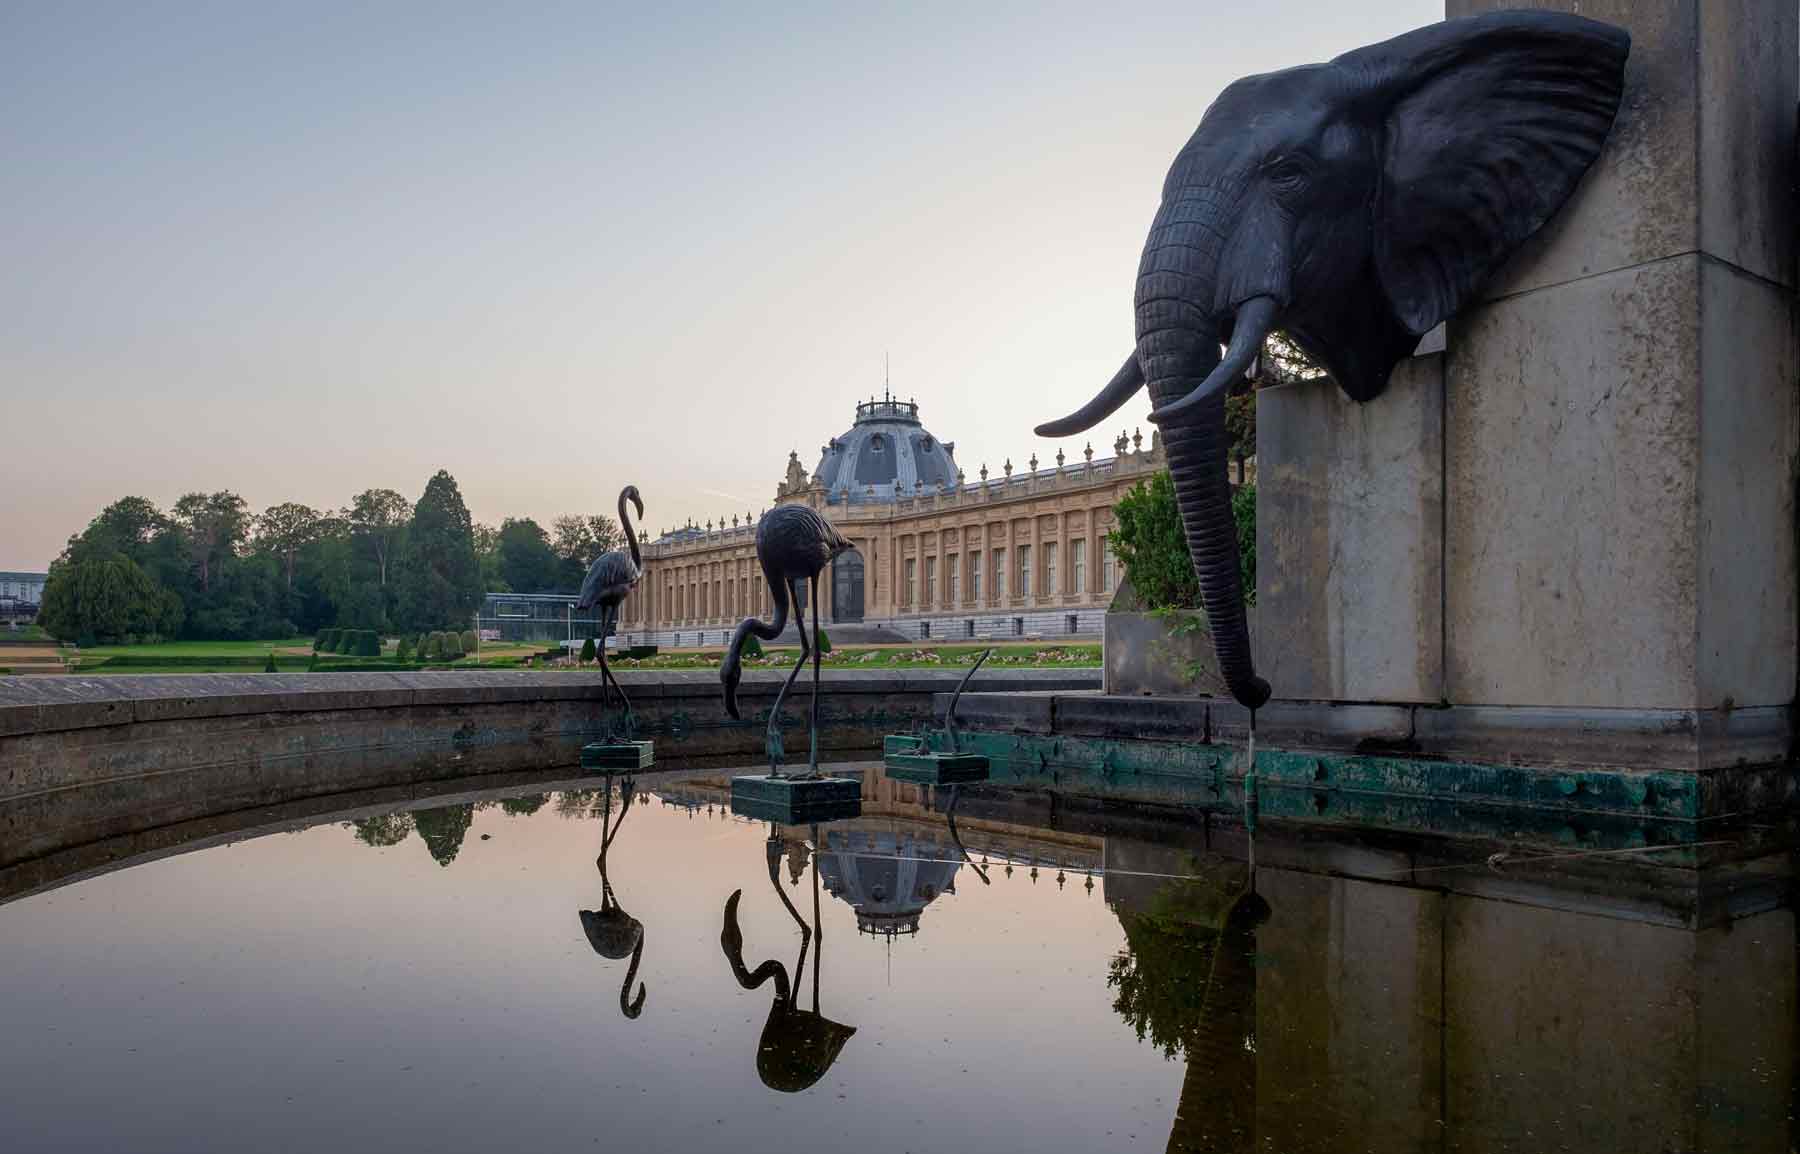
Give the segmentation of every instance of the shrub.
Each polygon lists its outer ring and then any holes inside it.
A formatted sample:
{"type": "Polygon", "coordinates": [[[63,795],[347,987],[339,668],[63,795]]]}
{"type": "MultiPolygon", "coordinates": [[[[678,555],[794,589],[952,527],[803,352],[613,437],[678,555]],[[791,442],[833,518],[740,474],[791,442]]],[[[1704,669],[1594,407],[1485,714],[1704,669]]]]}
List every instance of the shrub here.
{"type": "Polygon", "coordinates": [[[446,660],[456,660],[462,657],[463,653],[459,634],[450,630],[443,635],[443,655],[446,660]]]}
{"type": "Polygon", "coordinates": [[[596,658],[596,646],[594,638],[590,636],[584,642],[580,652],[580,661],[583,663],[593,662],[596,658]]]}
{"type": "Polygon", "coordinates": [[[339,631],[334,652],[348,655],[354,653],[358,632],[349,628],[339,631]]]}
{"type": "Polygon", "coordinates": [[[315,640],[314,652],[334,652],[337,636],[339,631],[335,628],[321,629],[315,640]]]}
{"type": "Polygon", "coordinates": [[[397,641],[395,659],[398,664],[411,661],[413,653],[413,645],[411,636],[403,633],[397,641]]]}
{"type": "Polygon", "coordinates": [[[746,658],[760,658],[764,656],[764,649],[760,640],[755,634],[748,634],[740,654],[746,658]]]}
{"type": "Polygon", "coordinates": [[[832,650],[832,645],[828,634],[821,626],[816,630],[815,644],[820,654],[829,654],[832,650]]]}
{"type": "Polygon", "coordinates": [[[478,638],[473,630],[463,630],[460,636],[461,647],[464,654],[473,654],[479,651],[478,638]]]}
{"type": "Polygon", "coordinates": [[[278,671],[273,652],[271,649],[268,653],[264,668],[264,673],[276,673],[278,671]]]}
{"type": "Polygon", "coordinates": [[[355,655],[363,657],[379,657],[381,653],[381,640],[379,634],[372,630],[361,630],[358,634],[355,650],[355,655]]]}
{"type": "MultiPolygon", "coordinates": [[[[1118,525],[1109,538],[1146,609],[1196,609],[1202,606],[1198,584],[1175,499],[1171,477],[1166,470],[1133,487],[1114,507],[1118,525]]],[[[1232,489],[1231,503],[1240,557],[1240,573],[1246,602],[1254,604],[1256,580],[1256,490],[1254,485],[1239,485],[1232,489]]]]}
{"type": "Polygon", "coordinates": [[[424,657],[428,660],[438,660],[442,659],[444,651],[442,631],[432,631],[427,635],[424,650],[424,657]]]}
{"type": "Polygon", "coordinates": [[[1232,508],[1240,555],[1240,565],[1246,602],[1254,605],[1256,586],[1256,489],[1254,485],[1241,485],[1233,489],[1232,508]]]}
{"type": "Polygon", "coordinates": [[[1197,580],[1187,547],[1170,473],[1166,469],[1139,483],[1119,499],[1115,507],[1117,527],[1110,536],[1116,553],[1128,572],[1133,587],[1149,609],[1193,609],[1201,605],[1197,580]]]}

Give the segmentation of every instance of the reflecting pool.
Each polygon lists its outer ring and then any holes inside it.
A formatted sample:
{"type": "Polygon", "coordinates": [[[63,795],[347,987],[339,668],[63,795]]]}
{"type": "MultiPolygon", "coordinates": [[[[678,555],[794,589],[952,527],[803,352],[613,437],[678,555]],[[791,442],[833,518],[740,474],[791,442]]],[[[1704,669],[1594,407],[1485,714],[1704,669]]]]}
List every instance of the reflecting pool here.
{"type": "Polygon", "coordinates": [[[47,886],[0,905],[0,1130],[7,1150],[778,1150],[936,1151],[1789,1150],[1793,1141],[1796,942],[1785,849],[1732,854],[1737,835],[1704,852],[1598,854],[1307,830],[1192,813],[1070,813],[1037,796],[971,790],[947,817],[948,797],[857,765],[865,780],[863,816],[816,827],[774,827],[730,815],[728,770],[664,770],[617,783],[567,779],[352,809],[272,832],[141,855],[132,865],[47,886]]]}

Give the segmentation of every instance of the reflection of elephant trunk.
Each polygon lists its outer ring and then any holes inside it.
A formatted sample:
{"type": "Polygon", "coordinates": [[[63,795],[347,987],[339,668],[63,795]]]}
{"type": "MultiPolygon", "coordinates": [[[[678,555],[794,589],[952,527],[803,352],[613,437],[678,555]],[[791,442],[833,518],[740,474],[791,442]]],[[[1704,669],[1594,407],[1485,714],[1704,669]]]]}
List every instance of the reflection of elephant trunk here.
{"type": "Polygon", "coordinates": [[[1136,349],[1112,381],[1082,410],[1036,431],[1059,438],[1093,427],[1147,385],[1161,426],[1185,531],[1223,674],[1236,700],[1256,709],[1271,693],[1252,665],[1226,463],[1225,395],[1244,375],[1270,331],[1282,328],[1358,402],[1380,395],[1395,364],[1412,352],[1420,336],[1467,304],[1487,277],[1564,202],[1600,149],[1618,107],[1629,37],[1617,28],[1557,12],[1505,12],[1436,24],[1317,65],[1239,80],[1223,92],[1175,159],[1142,255],[1136,287],[1136,349]]]}

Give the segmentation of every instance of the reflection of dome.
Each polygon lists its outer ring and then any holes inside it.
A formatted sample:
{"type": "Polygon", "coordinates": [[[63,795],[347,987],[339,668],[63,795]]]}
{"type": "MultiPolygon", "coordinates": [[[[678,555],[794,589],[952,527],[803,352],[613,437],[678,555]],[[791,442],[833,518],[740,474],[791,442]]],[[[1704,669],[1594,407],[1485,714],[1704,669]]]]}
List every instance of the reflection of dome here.
{"type": "Polygon", "coordinates": [[[957,468],[953,458],[954,444],[937,439],[919,423],[917,403],[885,399],[858,404],[854,427],[825,445],[814,479],[826,488],[828,503],[867,503],[894,502],[898,496],[912,496],[920,485],[926,492],[957,487],[957,468]]]}
{"type": "Polygon", "coordinates": [[[954,893],[954,878],[961,865],[961,854],[952,846],[940,844],[934,839],[892,829],[840,828],[824,831],[818,860],[820,875],[828,892],[851,905],[856,913],[859,932],[891,936],[917,933],[923,909],[942,893],[954,893]]]}

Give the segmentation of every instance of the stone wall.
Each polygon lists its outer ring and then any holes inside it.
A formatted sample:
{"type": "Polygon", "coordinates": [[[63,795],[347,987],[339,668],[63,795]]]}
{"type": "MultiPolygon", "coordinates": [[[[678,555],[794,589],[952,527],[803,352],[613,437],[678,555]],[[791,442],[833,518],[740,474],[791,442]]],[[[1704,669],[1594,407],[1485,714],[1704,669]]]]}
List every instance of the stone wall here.
{"type": "MultiPolygon", "coordinates": [[[[599,675],[573,672],[415,673],[0,678],[0,866],[72,845],[225,812],[358,789],[576,764],[580,747],[599,732],[599,675]]],[[[740,688],[742,722],[724,716],[716,673],[620,674],[662,762],[713,756],[760,760],[767,714],[782,675],[755,669],[740,688]]],[[[876,673],[832,671],[821,704],[821,746],[826,751],[870,750],[889,732],[903,732],[930,719],[933,693],[955,687],[959,672],[876,673]]],[[[1017,689],[1098,686],[1096,672],[1032,671],[982,674],[984,684],[1017,689]]],[[[787,699],[783,728],[790,761],[807,757],[804,717],[809,695],[803,690],[787,699]]]]}

